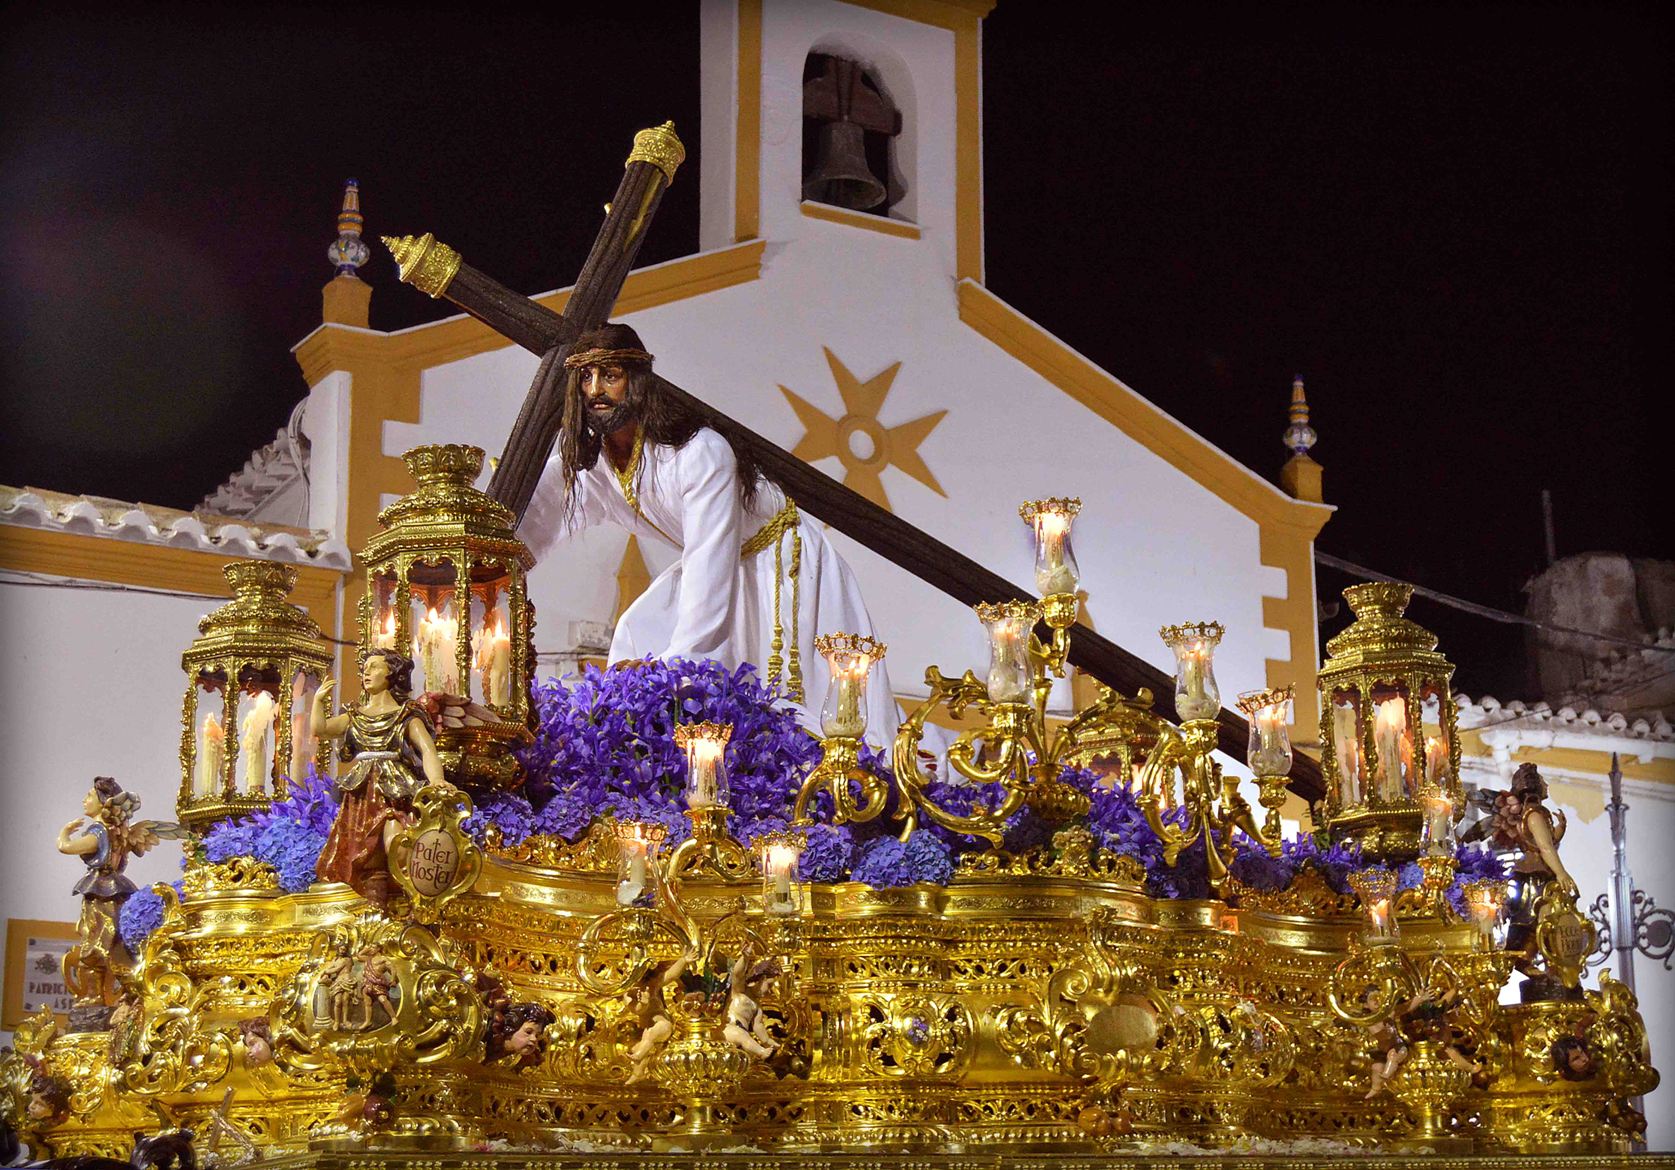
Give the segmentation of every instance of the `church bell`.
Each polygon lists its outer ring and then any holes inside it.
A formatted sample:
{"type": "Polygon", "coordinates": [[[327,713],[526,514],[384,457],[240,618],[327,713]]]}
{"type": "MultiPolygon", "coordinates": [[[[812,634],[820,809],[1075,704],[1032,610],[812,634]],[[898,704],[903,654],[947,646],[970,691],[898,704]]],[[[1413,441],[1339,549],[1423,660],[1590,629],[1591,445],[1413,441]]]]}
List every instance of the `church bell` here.
{"type": "Polygon", "coordinates": [[[824,122],[819,128],[819,146],[815,167],[803,186],[804,199],[862,211],[877,207],[886,197],[886,190],[867,166],[864,147],[864,128],[853,121],[824,122]]]}

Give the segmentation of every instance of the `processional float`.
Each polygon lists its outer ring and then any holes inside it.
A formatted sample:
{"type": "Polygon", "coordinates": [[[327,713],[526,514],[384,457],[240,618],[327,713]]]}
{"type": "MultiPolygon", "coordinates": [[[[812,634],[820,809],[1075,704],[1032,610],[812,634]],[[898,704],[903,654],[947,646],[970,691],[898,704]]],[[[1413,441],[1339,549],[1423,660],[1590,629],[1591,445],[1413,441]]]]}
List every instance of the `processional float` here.
{"type": "MultiPolygon", "coordinates": [[[[1004,586],[975,610],[991,642],[986,672],[932,669],[887,758],[866,747],[867,674],[887,649],[873,638],[827,630],[818,645],[832,675],[818,749],[782,777],[783,823],[744,834],[728,775],[740,747],[729,724],[683,717],[669,734],[680,753],[659,782],[680,795],[681,816],[601,816],[561,834],[490,816],[520,790],[543,718],[533,692],[533,619],[513,507],[475,488],[482,452],[436,445],[407,453],[416,489],[384,510],[367,548],[354,658],[363,700],[345,719],[320,694],[333,649],[285,598],[291,571],[267,564],[228,567],[235,595],[186,651],[179,817],[191,834],[182,882],[132,894],[106,882],[75,958],[89,970],[71,1027],[42,1012],[0,1061],[12,1126],[53,1154],[122,1154],[160,1119],[198,1135],[200,1155],[228,1165],[285,1152],[400,1158],[439,1151],[652,1151],[737,1147],[810,1156],[832,1151],[1137,1153],[1237,1146],[1308,1156],[1391,1149],[1473,1154],[1625,1152],[1645,1125],[1633,1102],[1657,1085],[1634,995],[1607,974],[1590,990],[1579,979],[1594,938],[1558,856],[1538,777],[1502,812],[1529,859],[1516,886],[1456,842],[1464,807],[1449,663],[1405,613],[1408,587],[1373,583],[1345,591],[1355,615],[1319,672],[1320,752],[1311,831],[1287,840],[1280,812],[1299,775],[1288,687],[1246,692],[1227,716],[1213,666],[1220,624],[1189,621],[1160,631],[1177,662],[1168,695],[1106,687],[1071,712],[1049,701],[1077,656],[1080,577],[1070,539],[1080,500],[1035,500],[1019,509],[1038,542],[1034,596],[1004,586]],[[808,870],[815,843],[840,829],[896,850],[943,849],[941,881],[831,880],[808,870]],[[934,769],[921,749],[927,722],[943,717],[963,729],[934,769]],[[1218,755],[1235,732],[1255,781],[1256,808],[1218,755]],[[350,841],[346,882],[317,881],[316,860],[350,841]],[[230,737],[228,726],[260,706],[277,736],[230,737]],[[338,759],[297,711],[346,726],[338,759]],[[1526,975],[1517,1003],[1503,992],[1515,967],[1526,975]]],[[[627,256],[678,160],[667,128],[636,147],[606,256],[627,256]]],[[[85,834],[117,845],[88,870],[119,880],[123,843],[148,843],[132,804],[94,787],[85,834]]],[[[491,283],[424,240],[397,242],[405,278],[468,282],[470,296],[492,299],[491,283]]],[[[496,310],[551,349],[551,320],[506,301],[496,310]]]]}

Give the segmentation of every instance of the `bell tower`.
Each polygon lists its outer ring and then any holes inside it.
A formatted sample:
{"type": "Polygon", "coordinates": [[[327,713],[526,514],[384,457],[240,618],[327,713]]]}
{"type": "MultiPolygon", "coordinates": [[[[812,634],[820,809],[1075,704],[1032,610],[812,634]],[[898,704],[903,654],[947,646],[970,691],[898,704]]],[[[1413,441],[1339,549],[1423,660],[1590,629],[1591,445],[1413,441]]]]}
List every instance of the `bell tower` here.
{"type": "Polygon", "coordinates": [[[920,241],[950,278],[982,280],[980,28],[992,0],[705,0],[702,10],[702,102],[700,243],[707,250],[754,238],[789,244],[832,223],[920,241]]]}

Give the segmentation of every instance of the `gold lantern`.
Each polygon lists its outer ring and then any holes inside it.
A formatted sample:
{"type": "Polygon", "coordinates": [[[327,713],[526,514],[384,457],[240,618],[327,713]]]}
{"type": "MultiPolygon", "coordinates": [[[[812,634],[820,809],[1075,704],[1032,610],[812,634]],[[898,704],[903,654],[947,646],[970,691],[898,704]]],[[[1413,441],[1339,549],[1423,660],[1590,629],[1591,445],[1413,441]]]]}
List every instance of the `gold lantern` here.
{"type": "Polygon", "coordinates": [[[223,567],[234,599],[199,621],[200,635],[181,656],[188,679],[183,705],[180,757],[182,776],[177,802],[179,821],[195,830],[224,817],[249,813],[285,796],[288,779],[299,777],[310,762],[323,769],[326,757],[309,734],[308,720],[315,690],[331,668],[333,653],[316,622],[286,599],[297,580],[296,567],[272,562],[243,560],[223,567]]]}
{"type": "Polygon", "coordinates": [[[1372,859],[1412,858],[1427,840],[1438,843],[1448,835],[1444,826],[1433,823],[1426,833],[1427,808],[1433,820],[1443,808],[1451,826],[1464,804],[1458,775],[1460,750],[1450,682],[1454,666],[1436,650],[1437,637],[1402,615],[1412,596],[1412,585],[1370,582],[1343,590],[1357,620],[1328,642],[1328,657],[1318,674],[1326,818],[1331,839],[1357,841],[1372,859]]]}
{"type": "Polygon", "coordinates": [[[484,462],[482,449],[463,445],[427,445],[405,452],[403,459],[419,487],[379,512],[380,528],[363,550],[368,585],[359,606],[361,664],[372,649],[394,649],[415,659],[414,688],[437,717],[437,746],[451,781],[472,788],[508,788],[519,782],[519,770],[510,750],[530,741],[533,610],[527,599],[525,576],[534,557],[514,533],[514,513],[473,486],[484,462]]]}

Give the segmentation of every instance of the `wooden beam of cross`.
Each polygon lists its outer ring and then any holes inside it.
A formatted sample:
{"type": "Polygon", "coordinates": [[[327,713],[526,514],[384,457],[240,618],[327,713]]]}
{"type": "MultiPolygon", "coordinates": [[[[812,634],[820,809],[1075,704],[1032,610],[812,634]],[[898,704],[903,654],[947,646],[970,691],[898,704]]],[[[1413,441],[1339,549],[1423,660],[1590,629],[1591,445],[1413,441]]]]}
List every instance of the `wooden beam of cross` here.
{"type": "MultiPolygon", "coordinates": [[[[659,129],[675,147],[662,146],[666,168],[641,156],[642,131],[611,209],[562,315],[518,294],[464,263],[459,254],[429,236],[385,240],[401,265],[401,279],[436,297],[444,297],[542,361],[488,490],[521,517],[557,437],[562,414],[563,360],[578,333],[607,320],[648,222],[683,155],[671,124],[659,129]]],[[[1036,598],[997,574],[817,470],[681,388],[654,374],[657,388],[701,416],[709,426],[754,454],[763,470],[807,512],[964,604],[1036,598]]],[[[1074,628],[1068,661],[1126,696],[1150,690],[1159,714],[1173,715],[1173,677],[1079,623],[1074,628]]],[[[1298,752],[1290,774],[1292,790],[1311,802],[1325,793],[1319,762],[1298,752]]],[[[1241,759],[1248,746],[1249,723],[1225,708],[1218,717],[1220,750],[1241,759]]]]}

